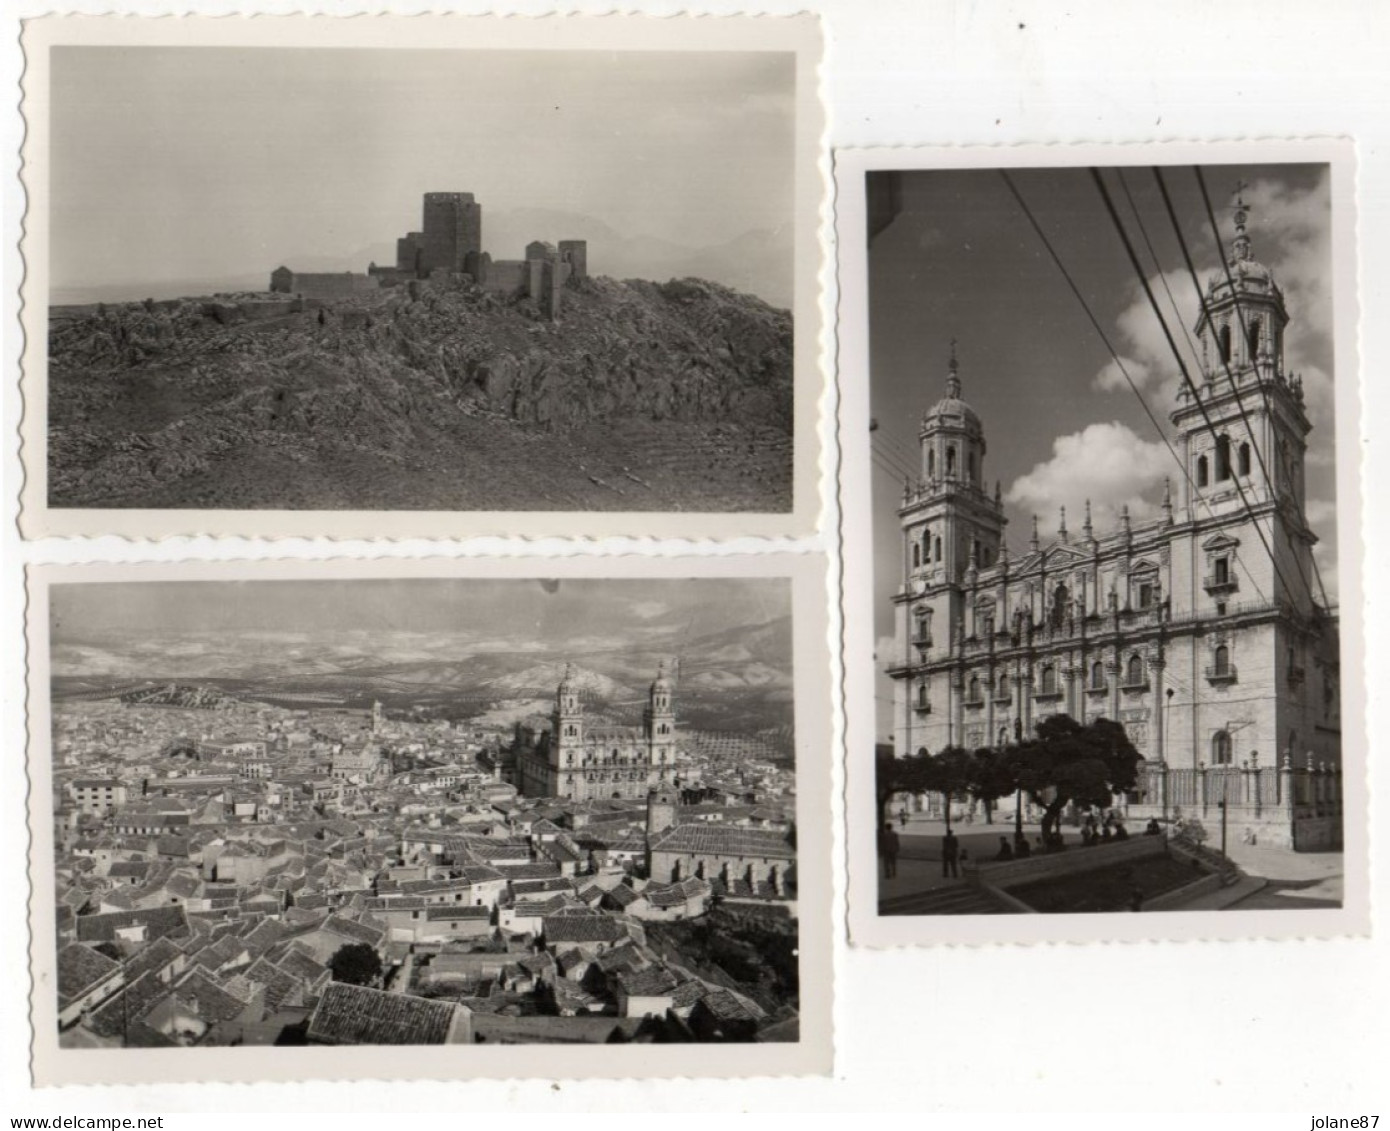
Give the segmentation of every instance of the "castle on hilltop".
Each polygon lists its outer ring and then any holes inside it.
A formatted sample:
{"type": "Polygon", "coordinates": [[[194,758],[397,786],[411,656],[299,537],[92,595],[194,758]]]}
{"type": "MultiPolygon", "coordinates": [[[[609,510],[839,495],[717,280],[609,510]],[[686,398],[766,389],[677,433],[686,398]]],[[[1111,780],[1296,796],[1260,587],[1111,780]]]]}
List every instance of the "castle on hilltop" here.
{"type": "Polygon", "coordinates": [[[366,273],[298,273],[283,265],[271,273],[270,291],[323,301],[371,294],[409,282],[447,285],[465,279],[494,293],[530,296],[552,319],[560,314],[564,285],[587,278],[587,243],[583,240],[560,240],[558,246],[539,240],[527,244],[522,260],[494,260],[482,247],[482,207],[471,192],[433,192],[424,194],[421,231],[409,232],[396,240],[396,263],[392,266],[370,265],[366,273]]]}
{"type": "Polygon", "coordinates": [[[1202,366],[1170,415],[1184,478],[1176,494],[1166,485],[1158,518],[1138,523],[1123,509],[1118,531],[1096,531],[1088,502],[1079,534],[1068,532],[1064,510],[1054,539],[1042,541],[1035,516],[1026,554],[1010,557],[999,488],[985,489],[985,426],[965,399],[953,347],[944,396],[924,416],[920,425],[921,479],[905,486],[900,506],[902,584],[894,595],[896,637],[886,673],[895,681],[893,743],[897,754],[1001,746],[1031,735],[1035,722],[1058,713],[1088,724],[1101,716],[1121,723],[1144,759],[1137,788],[1121,801],[1133,816],[1186,816],[1213,821],[1224,807],[1234,829],[1263,843],[1305,848],[1341,843],[1341,762],[1338,618],[1318,583],[1305,504],[1304,463],[1309,425],[1301,380],[1285,370],[1286,303],[1270,270],[1252,257],[1245,204],[1237,203],[1229,261],[1211,277],[1195,332],[1202,366]]]}
{"type": "Polygon", "coordinates": [[[532,797],[558,797],[577,801],[646,798],[651,790],[670,787],[674,783],[676,759],[676,727],[673,683],[662,664],[651,687],[641,727],[590,725],[586,719],[572,665],[568,665],[556,693],[550,729],[537,736],[530,728],[519,727],[510,754],[513,782],[522,794],[532,797]]]}

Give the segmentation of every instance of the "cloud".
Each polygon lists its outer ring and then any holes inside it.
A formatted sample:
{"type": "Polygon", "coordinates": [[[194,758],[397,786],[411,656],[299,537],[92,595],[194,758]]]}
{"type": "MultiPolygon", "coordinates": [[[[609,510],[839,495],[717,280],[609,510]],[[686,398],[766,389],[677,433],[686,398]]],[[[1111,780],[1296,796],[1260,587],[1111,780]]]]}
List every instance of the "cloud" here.
{"type": "Polygon", "coordinates": [[[1054,439],[1052,458],[1036,465],[1008,488],[1005,501],[1026,512],[1055,515],[1059,506],[1067,506],[1069,530],[1074,534],[1080,530],[1085,501],[1091,500],[1097,533],[1109,530],[1121,507],[1127,505],[1133,517],[1139,520],[1156,512],[1164,478],[1177,470],[1164,443],[1144,441],[1127,426],[1119,422],[1090,424],[1079,432],[1054,439]]]}

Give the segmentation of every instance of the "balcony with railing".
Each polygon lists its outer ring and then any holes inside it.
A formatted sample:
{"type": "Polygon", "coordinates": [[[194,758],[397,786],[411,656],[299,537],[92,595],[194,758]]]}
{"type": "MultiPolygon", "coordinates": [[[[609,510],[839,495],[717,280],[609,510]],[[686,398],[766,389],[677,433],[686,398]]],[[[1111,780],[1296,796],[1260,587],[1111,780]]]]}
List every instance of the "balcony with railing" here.
{"type": "Polygon", "coordinates": [[[1233,593],[1239,589],[1238,581],[1236,575],[1229,571],[1217,571],[1203,577],[1203,588],[1211,595],[1233,593]]]}
{"type": "Polygon", "coordinates": [[[1207,680],[1213,685],[1234,684],[1237,680],[1237,670],[1235,664],[1228,663],[1224,664],[1213,664],[1206,667],[1204,673],[1207,680]]]}

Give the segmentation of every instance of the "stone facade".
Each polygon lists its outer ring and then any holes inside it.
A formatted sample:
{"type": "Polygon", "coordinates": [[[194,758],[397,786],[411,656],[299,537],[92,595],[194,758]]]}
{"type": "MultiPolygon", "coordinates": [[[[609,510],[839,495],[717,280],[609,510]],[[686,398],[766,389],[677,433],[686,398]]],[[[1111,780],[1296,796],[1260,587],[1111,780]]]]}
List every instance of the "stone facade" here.
{"type": "Polygon", "coordinates": [[[533,797],[562,797],[577,801],[607,799],[645,799],[653,789],[672,784],[676,773],[676,727],[673,686],[662,667],[650,689],[642,727],[589,726],[571,669],[558,686],[550,730],[537,737],[522,728],[511,750],[516,784],[522,794],[533,797]]]}
{"type": "MultiPolygon", "coordinates": [[[[1095,531],[1088,502],[1079,533],[1068,532],[1065,511],[1053,540],[1040,539],[1035,516],[1026,554],[1013,559],[1003,539],[1005,520],[997,483],[992,496],[984,487],[985,434],[981,420],[964,400],[954,353],[947,376],[947,395],[924,416],[920,431],[922,479],[906,488],[898,514],[902,535],[902,584],[894,595],[897,639],[887,672],[895,681],[893,744],[897,752],[997,745],[1030,733],[1035,722],[1058,712],[1089,722],[1101,716],[1120,721],[1146,761],[1139,789],[1127,800],[1142,813],[1179,809],[1178,795],[1212,797],[1209,775],[1270,772],[1266,814],[1301,790],[1287,775],[1333,773],[1341,765],[1338,618],[1318,588],[1304,498],[1304,458],[1309,427],[1300,380],[1284,368],[1284,332],[1289,320],[1281,291],[1266,268],[1253,259],[1240,205],[1228,268],[1212,277],[1196,333],[1202,360],[1196,398],[1184,391],[1170,416],[1185,474],[1176,495],[1167,487],[1159,517],[1140,524],[1123,511],[1117,531],[1095,531]]],[[[1242,785],[1258,805],[1266,787],[1242,785]]]]}

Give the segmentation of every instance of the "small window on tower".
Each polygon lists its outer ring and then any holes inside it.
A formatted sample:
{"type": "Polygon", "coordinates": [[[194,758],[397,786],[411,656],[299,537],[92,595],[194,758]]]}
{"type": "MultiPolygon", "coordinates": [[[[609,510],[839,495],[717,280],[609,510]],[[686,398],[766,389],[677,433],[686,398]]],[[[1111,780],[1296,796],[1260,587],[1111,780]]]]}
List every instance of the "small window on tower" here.
{"type": "Polygon", "coordinates": [[[1198,458],[1196,468],[1196,485],[1200,488],[1208,486],[1209,477],[1209,466],[1207,457],[1203,455],[1198,458]]]}
{"type": "Polygon", "coordinates": [[[935,537],[934,550],[934,559],[939,563],[942,559],[942,545],[940,536],[935,537]]]}
{"type": "Polygon", "coordinates": [[[1251,449],[1249,443],[1241,443],[1238,455],[1238,465],[1239,475],[1243,477],[1248,477],[1251,473],[1251,449]]]}
{"type": "Polygon", "coordinates": [[[1220,358],[1223,363],[1228,363],[1231,359],[1231,329],[1229,325],[1223,325],[1220,329],[1218,335],[1218,346],[1220,358]]]}
{"type": "Polygon", "coordinates": [[[934,479],[936,475],[936,462],[934,450],[929,450],[927,465],[929,479],[934,479]]]}
{"type": "Polygon", "coordinates": [[[956,473],[956,451],[954,447],[949,447],[946,453],[946,474],[948,478],[954,477],[956,473]]]}
{"type": "Polygon", "coordinates": [[[1255,360],[1259,355],[1262,342],[1262,325],[1259,319],[1255,319],[1248,325],[1248,343],[1250,360],[1255,360]]]}
{"type": "Polygon", "coordinates": [[[920,567],[921,563],[921,553],[920,546],[914,542],[912,549],[912,565],[914,569],[920,567]]]}
{"type": "Polygon", "coordinates": [[[1231,446],[1229,437],[1223,435],[1218,437],[1216,445],[1216,460],[1215,477],[1218,482],[1230,479],[1232,474],[1231,466],[1231,446]]]}

